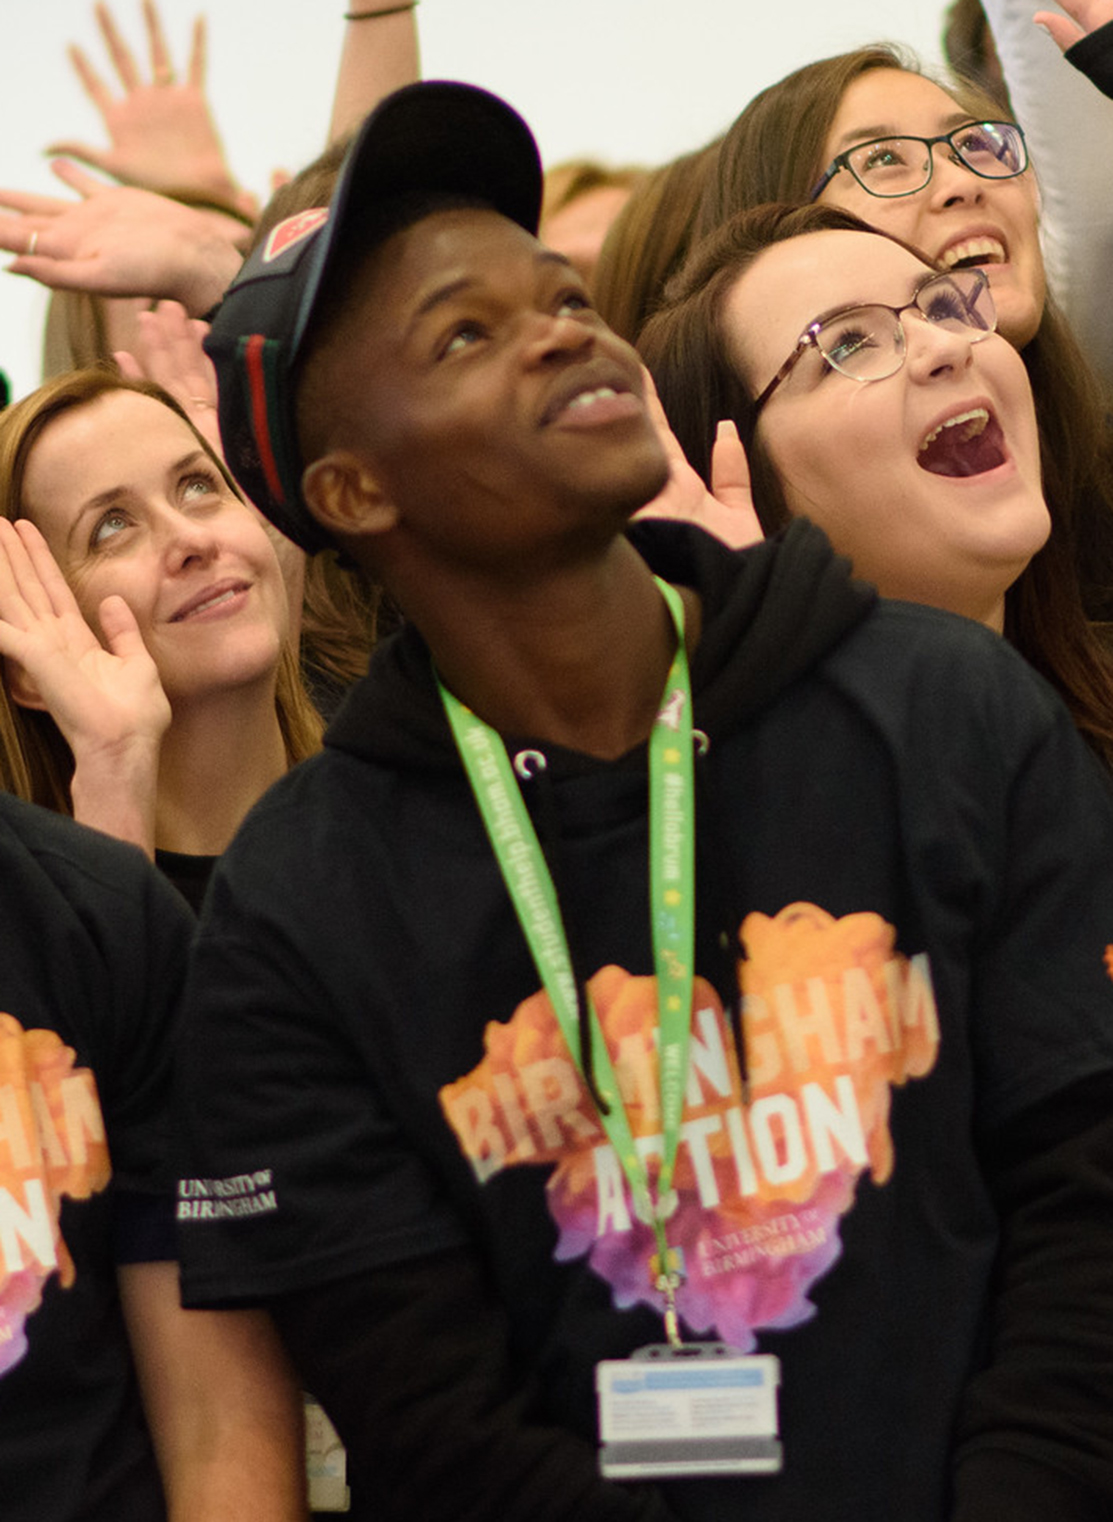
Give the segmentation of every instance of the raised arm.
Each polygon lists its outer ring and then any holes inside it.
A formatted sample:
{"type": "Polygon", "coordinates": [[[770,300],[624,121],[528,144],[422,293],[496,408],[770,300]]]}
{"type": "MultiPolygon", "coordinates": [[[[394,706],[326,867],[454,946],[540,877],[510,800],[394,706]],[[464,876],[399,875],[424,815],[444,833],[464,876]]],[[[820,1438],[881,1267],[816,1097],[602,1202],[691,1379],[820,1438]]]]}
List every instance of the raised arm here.
{"type": "Polygon", "coordinates": [[[202,15],[195,20],[189,60],[181,78],[172,60],[154,0],[142,0],[149,59],[148,79],[125,41],[107,5],[97,4],[94,13],[121,91],[116,95],[79,46],[70,46],[69,55],[85,91],[101,117],[110,143],[105,149],[70,140],[55,143],[47,151],[81,160],[111,175],[121,182],[163,192],[187,192],[234,208],[252,218],[257,210],[253,197],[240,186],[230,170],[205,92],[206,30],[202,15]]]}
{"type": "Polygon", "coordinates": [[[345,34],[329,130],[329,143],[348,135],[377,103],[389,93],[419,79],[420,71],[415,3],[398,5],[397,0],[350,0],[350,8],[346,14],[345,34]]]}
{"type": "Polygon", "coordinates": [[[242,262],[240,246],[250,232],[238,219],[216,212],[186,206],[175,200],[138,188],[107,186],[67,160],[56,161],[54,173],[82,197],[75,201],[0,188],[0,245],[17,256],[7,268],[52,288],[82,290],[105,296],[146,296],[179,300],[191,315],[201,316],[217,302],[242,262]]]}

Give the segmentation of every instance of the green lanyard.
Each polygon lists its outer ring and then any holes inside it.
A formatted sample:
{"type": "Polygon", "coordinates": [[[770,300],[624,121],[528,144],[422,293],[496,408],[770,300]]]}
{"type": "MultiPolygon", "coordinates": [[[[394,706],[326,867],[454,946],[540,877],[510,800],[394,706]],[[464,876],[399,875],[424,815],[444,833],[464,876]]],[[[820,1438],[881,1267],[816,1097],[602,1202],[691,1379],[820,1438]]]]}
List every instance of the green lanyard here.
{"type": "MultiPolygon", "coordinates": [[[[660,1097],[664,1149],[654,1198],[645,1161],[635,1144],[611,1059],[594,1008],[588,1007],[592,1063],[607,1111],[598,1115],[629,1185],[636,1217],[653,1228],[659,1250],[650,1264],[651,1280],[666,1298],[666,1327],[670,1342],[679,1342],[674,1294],[684,1276],[680,1252],[669,1248],[664,1225],[678,1205],[673,1183],[688,1074],[694,952],[694,798],[691,696],[681,599],[673,588],[657,578],[677,630],[677,647],[649,743],[650,811],[650,912],[658,1001],[660,1097]]],[[[448,692],[437,678],[442,700],[491,844],[540,977],[569,1050],[582,1072],[574,972],[554,885],[500,736],[448,692]]]]}

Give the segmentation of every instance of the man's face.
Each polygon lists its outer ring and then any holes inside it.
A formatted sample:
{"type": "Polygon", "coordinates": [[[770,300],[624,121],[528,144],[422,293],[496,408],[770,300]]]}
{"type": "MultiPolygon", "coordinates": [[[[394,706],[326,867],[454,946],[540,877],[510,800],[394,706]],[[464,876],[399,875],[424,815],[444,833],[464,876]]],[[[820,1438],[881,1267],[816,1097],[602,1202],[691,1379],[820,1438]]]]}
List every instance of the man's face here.
{"type": "Polygon", "coordinates": [[[667,480],[667,463],[644,404],[640,364],[634,351],[608,329],[592,308],[581,277],[564,258],[545,249],[520,227],[490,210],[437,211],[392,237],[357,272],[348,319],[309,366],[322,365],[315,394],[338,399],[339,421],[331,436],[364,461],[398,512],[398,534],[427,558],[460,564],[509,564],[520,571],[619,532],[630,515],[657,494],[667,480]]]}

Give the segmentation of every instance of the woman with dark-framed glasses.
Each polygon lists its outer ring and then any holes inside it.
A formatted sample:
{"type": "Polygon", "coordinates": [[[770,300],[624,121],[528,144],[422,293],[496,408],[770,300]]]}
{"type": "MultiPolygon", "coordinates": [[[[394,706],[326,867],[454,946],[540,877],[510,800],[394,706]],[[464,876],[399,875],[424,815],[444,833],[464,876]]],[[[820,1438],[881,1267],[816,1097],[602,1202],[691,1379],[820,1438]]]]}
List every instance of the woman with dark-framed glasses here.
{"type": "Polygon", "coordinates": [[[884,595],[939,607],[975,619],[1003,633],[1058,687],[1080,728],[1109,765],[1113,765],[1113,661],[1086,618],[1068,532],[1043,490],[1040,435],[1029,378],[1020,355],[1003,336],[990,283],[982,269],[932,265],[904,241],[880,234],[847,212],[816,204],[800,208],[770,206],[739,215],[699,247],[672,289],[672,301],[645,326],[639,343],[681,447],[707,480],[711,445],[719,418],[733,419],[750,458],[755,506],[767,534],[797,515],[811,517],[884,595]]]}

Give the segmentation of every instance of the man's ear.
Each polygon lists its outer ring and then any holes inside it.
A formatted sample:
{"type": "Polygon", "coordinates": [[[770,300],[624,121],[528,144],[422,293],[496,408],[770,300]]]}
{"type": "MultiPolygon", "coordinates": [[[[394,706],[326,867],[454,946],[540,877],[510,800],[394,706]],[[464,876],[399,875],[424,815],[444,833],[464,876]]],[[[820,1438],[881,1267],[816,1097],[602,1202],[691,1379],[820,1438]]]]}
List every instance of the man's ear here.
{"type": "Polygon", "coordinates": [[[37,686],[22,666],[14,660],[4,659],[3,664],[4,680],[10,699],[16,705],[29,710],[47,711],[47,705],[44,701],[37,686]]]}
{"type": "Polygon", "coordinates": [[[397,510],[367,463],[351,451],[338,450],[329,453],[307,467],[302,477],[302,492],[314,518],[331,534],[341,539],[381,534],[394,527],[398,517],[397,510]]]}

